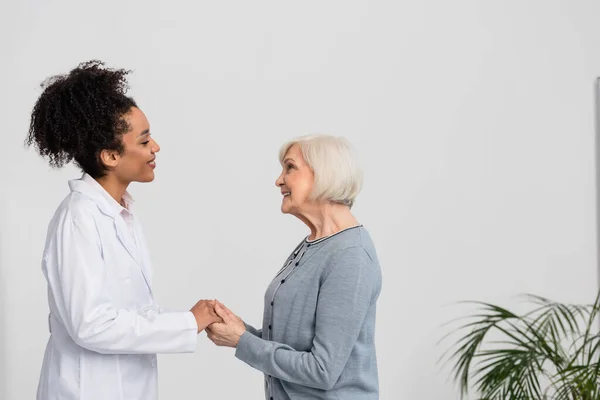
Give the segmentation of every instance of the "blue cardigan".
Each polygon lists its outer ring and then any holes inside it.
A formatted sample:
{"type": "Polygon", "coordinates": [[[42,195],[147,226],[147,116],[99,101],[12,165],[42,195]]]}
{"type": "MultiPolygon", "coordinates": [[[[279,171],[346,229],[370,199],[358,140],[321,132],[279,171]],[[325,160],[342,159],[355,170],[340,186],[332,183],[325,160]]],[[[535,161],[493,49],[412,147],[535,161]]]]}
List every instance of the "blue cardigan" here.
{"type": "Polygon", "coordinates": [[[248,325],[237,346],[236,357],[265,374],[266,400],[334,399],[355,400],[378,400],[378,377],[374,336],[376,313],[376,304],[381,288],[381,272],[374,246],[366,229],[360,225],[315,241],[304,240],[288,258],[266,291],[263,322],[263,327],[260,331],[248,325]]]}

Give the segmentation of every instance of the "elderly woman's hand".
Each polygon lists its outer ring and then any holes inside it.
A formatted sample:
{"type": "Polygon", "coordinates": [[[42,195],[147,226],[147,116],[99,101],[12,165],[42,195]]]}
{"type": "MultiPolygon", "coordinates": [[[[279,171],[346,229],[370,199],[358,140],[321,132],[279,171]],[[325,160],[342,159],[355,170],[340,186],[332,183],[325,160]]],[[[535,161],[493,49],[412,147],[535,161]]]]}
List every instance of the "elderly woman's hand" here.
{"type": "Polygon", "coordinates": [[[242,334],[246,331],[244,322],[236,315],[221,303],[215,300],[215,311],[218,316],[222,318],[223,323],[213,323],[206,328],[207,335],[210,340],[218,346],[236,347],[242,334]]]}

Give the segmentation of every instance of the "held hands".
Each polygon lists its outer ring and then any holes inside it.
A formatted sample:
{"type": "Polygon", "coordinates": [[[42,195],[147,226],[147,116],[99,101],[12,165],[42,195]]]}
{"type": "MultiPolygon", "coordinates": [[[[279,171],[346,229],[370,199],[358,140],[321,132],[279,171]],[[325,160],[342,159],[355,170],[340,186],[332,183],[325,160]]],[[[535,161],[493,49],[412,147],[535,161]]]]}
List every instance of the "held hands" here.
{"type": "Polygon", "coordinates": [[[199,300],[190,311],[194,314],[198,327],[198,333],[206,329],[208,338],[218,346],[236,347],[240,338],[246,329],[243,321],[230,310],[221,303],[216,300],[199,300]]]}
{"type": "Polygon", "coordinates": [[[246,330],[244,322],[236,315],[221,303],[216,300],[214,302],[214,310],[218,316],[223,320],[221,321],[213,323],[206,328],[207,335],[210,340],[218,346],[237,347],[240,338],[246,330]]]}
{"type": "Polygon", "coordinates": [[[215,311],[215,300],[200,300],[194,305],[190,311],[192,312],[196,320],[198,327],[198,334],[207,327],[207,326],[216,322],[223,322],[223,320],[215,311]]]}

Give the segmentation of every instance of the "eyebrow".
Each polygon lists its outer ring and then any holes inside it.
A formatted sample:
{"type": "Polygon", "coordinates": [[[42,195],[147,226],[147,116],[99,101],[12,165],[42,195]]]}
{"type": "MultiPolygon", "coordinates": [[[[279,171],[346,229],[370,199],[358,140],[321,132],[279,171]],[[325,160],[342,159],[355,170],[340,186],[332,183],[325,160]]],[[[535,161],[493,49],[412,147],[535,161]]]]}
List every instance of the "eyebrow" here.
{"type": "Polygon", "coordinates": [[[294,162],[296,162],[291,158],[287,158],[283,160],[283,162],[284,164],[289,161],[294,162]]]}
{"type": "Polygon", "coordinates": [[[150,130],[149,132],[149,129],[145,129],[145,130],[141,132],[138,136],[139,137],[149,134],[150,130]]]}

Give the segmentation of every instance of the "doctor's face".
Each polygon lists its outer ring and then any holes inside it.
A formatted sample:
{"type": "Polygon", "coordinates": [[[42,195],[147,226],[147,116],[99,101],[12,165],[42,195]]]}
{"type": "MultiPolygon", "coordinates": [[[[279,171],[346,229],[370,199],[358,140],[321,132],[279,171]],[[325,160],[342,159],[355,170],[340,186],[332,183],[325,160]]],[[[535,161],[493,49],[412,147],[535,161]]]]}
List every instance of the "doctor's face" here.
{"type": "Polygon", "coordinates": [[[136,107],[132,107],[129,113],[123,117],[131,129],[121,137],[124,147],[124,152],[119,157],[118,163],[114,169],[114,173],[120,181],[127,184],[134,181],[141,182],[150,182],[154,180],[154,174],[156,153],[160,151],[160,147],[156,141],[151,137],[149,122],[142,111],[136,107]]]}

